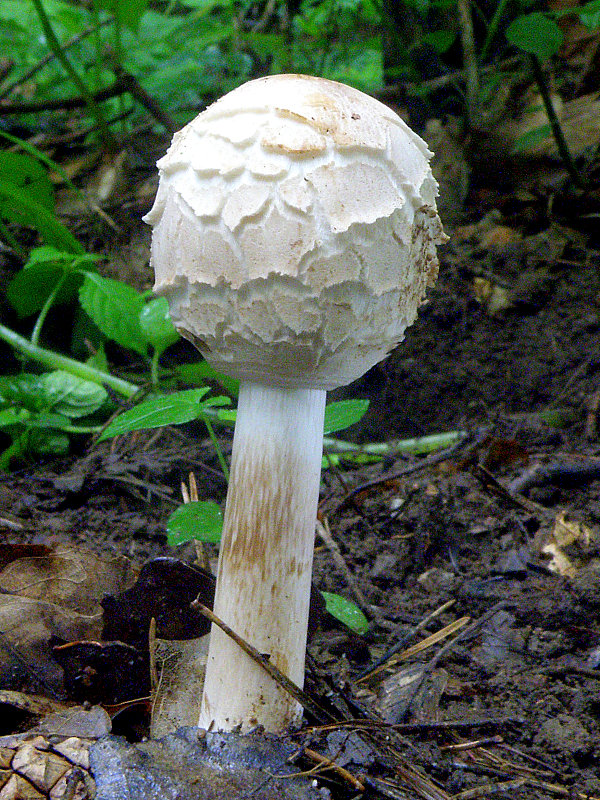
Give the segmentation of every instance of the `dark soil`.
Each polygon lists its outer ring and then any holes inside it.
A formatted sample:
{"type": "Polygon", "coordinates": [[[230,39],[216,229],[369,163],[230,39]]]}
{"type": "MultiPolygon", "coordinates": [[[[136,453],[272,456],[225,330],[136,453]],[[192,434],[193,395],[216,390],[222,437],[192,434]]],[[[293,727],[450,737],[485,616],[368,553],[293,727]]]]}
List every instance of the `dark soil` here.
{"type": "MultiPolygon", "coordinates": [[[[598,242],[563,221],[546,221],[501,245],[484,244],[480,229],[459,228],[443,253],[439,281],[417,321],[396,353],[341,396],[367,396],[373,401],[361,427],[353,432],[357,441],[381,441],[461,429],[467,434],[461,445],[441,458],[408,456],[324,477],[321,510],[358,588],[374,610],[370,633],[359,638],[328,617],[312,639],[309,687],[322,692],[324,676],[344,686],[349,717],[374,713],[399,726],[380,747],[404,763],[403,779],[385,789],[386,769],[357,756],[347,769],[366,775],[370,791],[400,798],[505,796],[518,799],[600,796],[600,446],[597,423],[600,370],[600,255],[598,242]],[[399,660],[370,679],[356,684],[356,677],[397,642],[404,641],[399,660]],[[570,565],[556,572],[544,548],[567,530],[572,540],[560,546],[570,565]],[[405,649],[455,621],[458,628],[406,659],[405,649]],[[502,290],[502,308],[496,311],[484,295],[495,288],[502,290]],[[447,608],[415,634],[417,624],[451,600],[447,608]],[[418,788],[418,775],[428,775],[439,789],[418,788]],[[368,482],[370,486],[351,495],[349,490],[368,482]],[[520,480],[537,468],[529,482],[520,480]]],[[[225,487],[204,432],[191,428],[123,439],[117,445],[101,444],[66,460],[23,469],[0,480],[0,521],[3,542],[90,548],[105,555],[125,554],[141,565],[148,557],[171,554],[190,562],[195,556],[187,546],[175,553],[166,543],[165,521],[179,502],[179,482],[194,470],[201,499],[223,499],[225,487]]],[[[315,586],[353,598],[353,589],[320,542],[315,557],[315,586]]],[[[36,691],[35,664],[8,688],[36,691]]],[[[330,785],[336,798],[354,795],[339,779],[330,785]]],[[[148,274],[138,270],[138,283],[148,282],[148,274]]],[[[146,233],[136,234],[143,254],[146,233]]]]}

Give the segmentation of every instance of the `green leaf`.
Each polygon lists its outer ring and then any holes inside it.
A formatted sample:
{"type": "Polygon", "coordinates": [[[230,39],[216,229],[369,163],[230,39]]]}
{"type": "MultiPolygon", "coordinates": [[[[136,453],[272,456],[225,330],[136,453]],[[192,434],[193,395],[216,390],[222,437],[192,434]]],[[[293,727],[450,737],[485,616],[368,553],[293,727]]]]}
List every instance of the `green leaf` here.
{"type": "Polygon", "coordinates": [[[31,416],[25,423],[26,428],[41,428],[46,429],[50,428],[61,429],[71,424],[68,417],[64,415],[44,412],[41,412],[31,416]]]}
{"type": "Polygon", "coordinates": [[[71,234],[65,226],[46,207],[16,185],[0,177],[0,217],[17,224],[34,228],[47,243],[55,246],[59,249],[75,253],[83,253],[83,247],[71,234]]]}
{"type": "Polygon", "coordinates": [[[426,34],[422,37],[421,42],[428,44],[432,47],[439,53],[446,53],[454,43],[457,35],[455,31],[440,29],[426,34]]]}
{"type": "Polygon", "coordinates": [[[97,8],[106,10],[112,13],[119,21],[123,25],[134,31],[138,29],[140,20],[147,8],[148,4],[148,0],[94,0],[94,4],[97,8]]]}
{"type": "Polygon", "coordinates": [[[0,377],[0,404],[5,405],[21,405],[33,412],[43,409],[43,399],[44,393],[40,376],[27,373],[22,373],[18,375],[0,377]]]}
{"type": "Polygon", "coordinates": [[[367,618],[355,603],[337,594],[323,591],[321,593],[325,601],[327,611],[354,632],[361,635],[367,632],[369,625],[367,618]]]}
{"type": "Polygon", "coordinates": [[[600,0],[592,0],[591,2],[584,4],[579,10],[577,8],[579,19],[583,25],[590,29],[595,29],[600,27],[600,0]]]}
{"type": "Polygon", "coordinates": [[[239,395],[239,381],[215,370],[207,361],[203,360],[202,361],[194,363],[180,365],[176,367],[174,371],[177,376],[187,383],[195,384],[199,384],[203,383],[207,380],[213,380],[220,384],[231,396],[236,397],[239,395]]]}
{"type": "Polygon", "coordinates": [[[13,406],[12,407],[0,410],[0,428],[7,427],[17,424],[26,422],[30,417],[30,412],[25,409],[13,406]]]}
{"type": "Polygon", "coordinates": [[[69,449],[69,438],[67,435],[46,430],[39,430],[31,431],[31,435],[28,438],[28,444],[27,449],[31,452],[43,455],[63,455],[67,453],[69,449]]]}
{"type": "MultiPolygon", "coordinates": [[[[0,176],[9,181],[50,212],[54,210],[53,188],[45,169],[36,159],[26,155],[3,150],[0,154],[0,176]]],[[[3,209],[3,205],[0,201],[0,214],[3,209]]]]}
{"type": "Polygon", "coordinates": [[[167,538],[170,545],[180,545],[193,540],[197,540],[217,544],[220,540],[222,531],[223,517],[220,507],[212,501],[197,501],[181,505],[169,518],[167,522],[167,538]]]}
{"type": "Polygon", "coordinates": [[[177,342],[180,337],[177,331],[171,322],[167,300],[163,297],[152,300],[144,305],[140,313],[140,324],[142,332],[149,344],[161,355],[169,346],[177,342]]]}
{"type": "Polygon", "coordinates": [[[516,153],[525,152],[530,149],[547,140],[552,134],[552,130],[550,124],[546,123],[527,132],[518,137],[511,148],[511,153],[516,153]]]}
{"type": "Polygon", "coordinates": [[[103,346],[101,345],[92,356],[86,359],[86,364],[94,368],[103,372],[109,372],[109,363],[103,346]]]}
{"type": "Polygon", "coordinates": [[[366,412],[369,406],[369,400],[357,399],[329,403],[326,407],[325,412],[324,435],[326,435],[343,430],[360,421],[366,412]]]}
{"type": "Polygon", "coordinates": [[[41,383],[47,408],[57,414],[61,414],[71,419],[78,418],[92,414],[100,408],[108,396],[106,390],[101,385],[77,377],[65,371],[58,370],[53,372],[44,374],[41,378],[41,383]]]}
{"type": "Polygon", "coordinates": [[[7,297],[20,316],[24,317],[35,313],[41,309],[58,282],[67,273],[67,278],[54,300],[55,304],[70,302],[84,279],[77,269],[84,266],[88,270],[99,257],[89,254],[78,255],[58,250],[51,246],[43,246],[33,250],[28,261],[12,280],[7,290],[7,297]]]}
{"type": "Polygon", "coordinates": [[[199,417],[203,409],[210,404],[201,400],[209,391],[209,386],[197,389],[186,390],[166,395],[155,396],[144,401],[116,417],[105,429],[99,439],[102,440],[136,430],[149,429],[169,425],[175,425],[189,422],[199,417]]]}
{"type": "Polygon", "coordinates": [[[556,54],[559,50],[563,41],[563,34],[556,22],[541,12],[534,12],[516,18],[508,27],[506,31],[506,37],[509,42],[524,52],[537,56],[540,60],[544,60],[556,54]]]}
{"type": "Polygon", "coordinates": [[[143,297],[136,290],[124,283],[92,273],[86,272],[79,294],[82,307],[104,334],[108,338],[113,340],[123,347],[133,350],[141,355],[147,355],[147,343],[140,326],[140,313],[144,305],[143,297]]]}

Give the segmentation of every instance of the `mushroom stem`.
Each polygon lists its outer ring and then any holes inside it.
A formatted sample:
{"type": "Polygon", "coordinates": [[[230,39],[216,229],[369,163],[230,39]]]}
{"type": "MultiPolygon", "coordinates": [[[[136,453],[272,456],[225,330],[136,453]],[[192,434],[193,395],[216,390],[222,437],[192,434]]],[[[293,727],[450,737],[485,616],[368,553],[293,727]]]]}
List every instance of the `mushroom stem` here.
{"type": "MultiPolygon", "coordinates": [[[[286,389],[249,381],[241,383],[233,446],[231,472],[220,552],[214,613],[262,653],[268,654],[272,663],[301,688],[303,682],[315,528],[322,453],[325,390],[286,389]]],[[[212,627],[199,726],[229,731],[240,726],[244,732],[260,725],[270,732],[281,732],[300,720],[301,706],[215,625],[212,627]]]]}

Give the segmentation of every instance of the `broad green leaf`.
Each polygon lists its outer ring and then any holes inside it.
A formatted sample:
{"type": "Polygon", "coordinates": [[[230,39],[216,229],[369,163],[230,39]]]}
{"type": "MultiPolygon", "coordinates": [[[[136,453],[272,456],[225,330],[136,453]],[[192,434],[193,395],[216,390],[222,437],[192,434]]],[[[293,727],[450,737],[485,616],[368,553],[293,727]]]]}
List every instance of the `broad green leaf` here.
{"type": "Polygon", "coordinates": [[[354,632],[361,635],[367,632],[369,625],[367,618],[355,603],[337,594],[323,591],[321,593],[325,601],[327,611],[333,616],[344,624],[354,632]]]}
{"type": "Polygon", "coordinates": [[[168,347],[178,341],[180,337],[172,322],[171,322],[167,300],[162,297],[150,301],[144,305],[140,313],[140,324],[142,332],[148,343],[160,353],[164,352],[168,347]]]}
{"type": "Polygon", "coordinates": [[[36,229],[44,241],[60,249],[75,253],[83,253],[83,247],[57,218],[53,213],[18,186],[0,176],[0,216],[11,222],[36,229]]]}
{"type": "Polygon", "coordinates": [[[209,387],[203,387],[198,389],[185,390],[167,395],[155,396],[143,401],[134,407],[124,412],[111,421],[102,433],[100,440],[109,438],[136,430],[149,429],[169,425],[175,425],[189,422],[199,417],[207,403],[201,401],[209,391],[209,387]]]}
{"type": "Polygon", "coordinates": [[[40,411],[44,406],[44,393],[41,376],[27,373],[22,373],[18,375],[8,376],[0,376],[0,405],[21,405],[32,411],[40,411]]]}
{"type": "Polygon", "coordinates": [[[147,355],[147,343],[140,326],[140,313],[144,305],[144,300],[136,290],[124,283],[86,271],[84,280],[79,293],[81,305],[105,336],[113,340],[123,347],[134,350],[141,355],[147,355]]]}
{"type": "Polygon", "coordinates": [[[325,411],[324,434],[326,435],[343,430],[360,421],[366,412],[369,406],[369,400],[359,399],[357,400],[348,400],[329,403],[326,407],[325,411]]]}
{"type": "Polygon", "coordinates": [[[101,371],[105,372],[109,372],[109,365],[105,350],[102,344],[96,351],[93,355],[88,358],[85,363],[101,371]]]}
{"type": "Polygon", "coordinates": [[[89,269],[98,258],[91,254],[77,255],[60,251],[50,246],[43,246],[33,250],[28,261],[12,280],[7,290],[7,297],[19,315],[23,317],[31,315],[39,311],[60,280],[65,279],[54,300],[55,305],[69,302],[76,296],[76,292],[84,277],[78,271],[79,267],[89,269]]]}
{"type": "Polygon", "coordinates": [[[217,420],[225,424],[235,424],[237,415],[236,409],[222,409],[217,412],[217,420]]]}
{"type": "Polygon", "coordinates": [[[220,541],[222,531],[223,517],[220,507],[212,501],[197,501],[181,505],[169,518],[167,522],[167,538],[170,545],[180,545],[193,540],[216,543],[220,541]]]}
{"type": "Polygon", "coordinates": [[[44,374],[41,379],[46,407],[57,414],[62,414],[69,418],[74,419],[92,414],[99,409],[108,396],[106,390],[100,385],[77,377],[64,371],[60,370],[44,374]]]}
{"type": "Polygon", "coordinates": [[[428,44],[432,47],[439,53],[444,53],[448,51],[456,39],[457,35],[455,31],[441,29],[427,33],[422,37],[421,42],[425,44],[428,44]]]}
{"type": "Polygon", "coordinates": [[[524,152],[547,140],[552,134],[550,123],[546,123],[527,132],[518,137],[511,149],[511,153],[517,153],[524,152]]]}
{"type": "Polygon", "coordinates": [[[28,450],[41,455],[63,455],[67,453],[69,449],[69,438],[67,435],[46,430],[41,429],[32,431],[28,439],[28,450]]]}
{"type": "Polygon", "coordinates": [[[533,12],[533,13],[517,17],[508,27],[506,31],[506,37],[509,42],[524,52],[537,56],[540,60],[544,60],[556,54],[559,50],[563,41],[563,34],[556,22],[541,12],[533,12]]]}
{"type": "Polygon", "coordinates": [[[62,166],[51,158],[43,151],[37,148],[32,143],[4,131],[0,130],[0,137],[3,138],[16,145],[49,169],[57,173],[62,179],[65,184],[81,199],[87,202],[85,194],[76,186],[62,166]]]}
{"type": "Polygon", "coordinates": [[[70,424],[70,420],[66,415],[45,412],[41,412],[34,415],[31,415],[25,424],[27,428],[40,428],[45,429],[52,428],[61,429],[70,424]]]}
{"type": "Polygon", "coordinates": [[[0,411],[0,428],[7,427],[17,424],[26,422],[30,417],[30,412],[23,408],[13,406],[0,411]]]}
{"type": "Polygon", "coordinates": [[[600,0],[592,0],[591,2],[584,4],[581,8],[577,9],[579,18],[583,25],[590,29],[595,29],[600,27],[600,0]]]}
{"type": "MultiPolygon", "coordinates": [[[[28,155],[2,150],[0,154],[0,175],[2,179],[8,181],[16,186],[37,203],[52,213],[54,206],[53,187],[43,166],[34,158],[28,155]]],[[[4,210],[3,205],[0,201],[0,211],[4,210]]]]}
{"type": "Polygon", "coordinates": [[[218,382],[231,396],[236,397],[239,395],[239,381],[215,370],[207,361],[203,360],[202,361],[194,363],[180,365],[176,367],[174,371],[176,375],[180,377],[182,381],[189,383],[203,383],[207,380],[212,380],[218,382]]]}
{"type": "Polygon", "coordinates": [[[123,25],[135,31],[138,27],[141,18],[148,6],[148,0],[94,0],[94,5],[99,9],[103,9],[112,13],[119,21],[123,25]]]}

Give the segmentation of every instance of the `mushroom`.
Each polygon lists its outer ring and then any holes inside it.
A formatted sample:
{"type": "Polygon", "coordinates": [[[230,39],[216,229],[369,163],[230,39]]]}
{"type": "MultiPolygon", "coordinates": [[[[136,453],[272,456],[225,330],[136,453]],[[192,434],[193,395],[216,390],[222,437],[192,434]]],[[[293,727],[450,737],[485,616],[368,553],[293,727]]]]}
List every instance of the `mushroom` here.
{"type": "MultiPolygon", "coordinates": [[[[248,82],[211,105],[178,133],[159,164],[160,180],[155,204],[145,219],[153,227],[152,250],[156,294],[167,297],[173,322],[215,368],[241,381],[214,607],[214,613],[261,652],[296,685],[303,684],[314,536],[319,489],[326,391],[350,383],[386,356],[402,339],[437,272],[436,245],[446,241],[436,209],[437,184],[430,171],[428,146],[390,108],[355,89],[326,79],[299,75],[276,75],[248,82]]],[[[213,624],[199,722],[202,727],[247,731],[259,725],[277,733],[300,721],[301,706],[223,632],[213,624]]]]}

